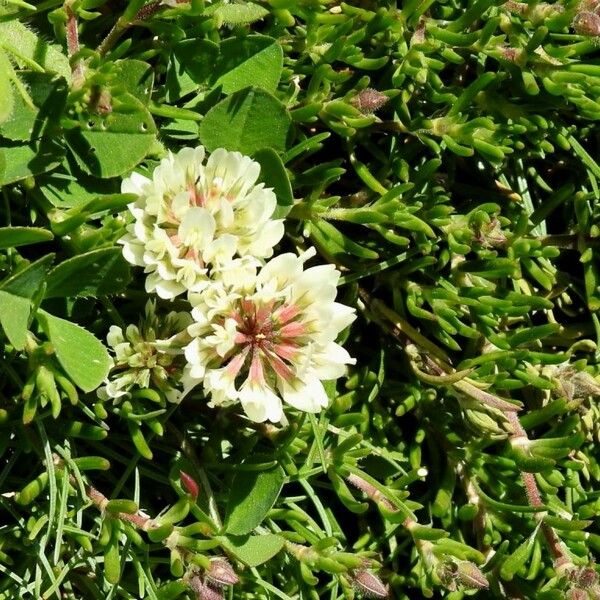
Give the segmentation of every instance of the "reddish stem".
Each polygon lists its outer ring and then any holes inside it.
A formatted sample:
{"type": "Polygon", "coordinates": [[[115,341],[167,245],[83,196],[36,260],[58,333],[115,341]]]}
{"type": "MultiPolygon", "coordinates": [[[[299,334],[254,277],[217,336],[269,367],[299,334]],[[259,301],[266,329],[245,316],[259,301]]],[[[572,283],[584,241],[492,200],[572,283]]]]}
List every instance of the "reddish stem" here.
{"type": "MultiPolygon", "coordinates": [[[[69,58],[76,54],[80,49],[78,33],[78,27],[77,18],[71,8],[70,3],[65,3],[65,10],[67,15],[66,30],[67,49],[69,58]]],[[[84,77],[83,70],[83,66],[80,60],[77,60],[72,66],[73,83],[71,87],[78,88],[83,82],[84,77]]]]}

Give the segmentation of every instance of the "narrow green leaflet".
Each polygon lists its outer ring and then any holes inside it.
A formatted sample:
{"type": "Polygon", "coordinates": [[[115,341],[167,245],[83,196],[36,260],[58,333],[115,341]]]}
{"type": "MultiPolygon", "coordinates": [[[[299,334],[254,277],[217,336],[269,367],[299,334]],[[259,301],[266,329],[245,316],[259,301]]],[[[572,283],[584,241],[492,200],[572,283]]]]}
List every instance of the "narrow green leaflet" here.
{"type": "Polygon", "coordinates": [[[29,300],[0,290],[0,324],[9,340],[16,350],[21,350],[25,347],[28,324],[28,321],[31,308],[31,304],[29,300]]]}
{"type": "Polygon", "coordinates": [[[50,314],[40,309],[35,317],[53,346],[60,364],[75,384],[85,392],[90,392],[97,388],[106,377],[112,364],[112,360],[103,344],[92,334],[80,326],[50,314]]]}
{"type": "MultiPolygon", "coordinates": [[[[50,212],[51,228],[56,235],[61,236],[66,234],[72,231],[90,219],[108,211],[115,212],[119,212],[126,209],[127,205],[135,200],[135,195],[115,193],[96,196],[67,210],[55,210],[50,212]]],[[[85,198],[89,195],[84,192],[83,196],[85,198]]]]}
{"type": "Polygon", "coordinates": [[[220,54],[215,69],[215,76],[214,87],[221,87],[224,94],[230,94],[249,86],[255,86],[274,93],[279,82],[283,67],[283,50],[276,40],[270,37],[261,35],[251,35],[243,38],[230,38],[220,43],[220,54]]]}
{"type": "Polygon", "coordinates": [[[46,229],[35,227],[0,227],[0,249],[8,248],[49,241],[54,238],[53,234],[46,229]]]}
{"type": "Polygon", "coordinates": [[[278,466],[272,469],[263,471],[240,471],[234,478],[228,500],[225,527],[228,534],[237,535],[243,535],[249,533],[261,523],[281,492],[284,480],[284,473],[282,468],[278,466]]]}
{"type": "Polygon", "coordinates": [[[130,268],[123,258],[120,247],[112,247],[99,249],[76,256],[65,261],[55,267],[49,274],[47,282],[46,298],[79,296],[86,297],[98,297],[116,293],[124,289],[130,279],[130,268]]]}
{"type": "Polygon", "coordinates": [[[159,589],[157,595],[158,600],[174,600],[181,597],[189,591],[189,586],[184,582],[180,580],[172,581],[168,583],[159,589]]]}
{"type": "Polygon", "coordinates": [[[250,155],[263,148],[271,148],[276,151],[284,151],[291,124],[291,119],[284,105],[272,95],[259,88],[246,88],[235,93],[220,102],[210,110],[200,124],[199,131],[200,139],[210,152],[220,147],[250,155]]]}
{"type": "Polygon", "coordinates": [[[506,580],[512,580],[515,574],[526,565],[532,553],[537,532],[539,527],[536,527],[535,531],[510,555],[506,559],[502,565],[500,571],[501,577],[506,580]]]}
{"type": "Polygon", "coordinates": [[[223,543],[224,547],[241,562],[250,567],[257,566],[266,562],[278,553],[283,548],[284,540],[281,536],[274,534],[261,535],[243,536],[239,537],[235,536],[228,536],[223,543]]]}

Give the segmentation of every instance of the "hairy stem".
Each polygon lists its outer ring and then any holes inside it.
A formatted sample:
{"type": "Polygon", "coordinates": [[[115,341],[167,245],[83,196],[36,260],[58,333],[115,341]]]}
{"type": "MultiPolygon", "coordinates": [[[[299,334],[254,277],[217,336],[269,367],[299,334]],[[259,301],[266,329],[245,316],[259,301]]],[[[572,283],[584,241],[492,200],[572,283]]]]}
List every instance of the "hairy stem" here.
{"type": "MultiPolygon", "coordinates": [[[[67,15],[66,30],[66,38],[68,55],[70,59],[80,50],[77,18],[71,7],[72,2],[70,0],[63,4],[67,15]]],[[[72,89],[78,89],[83,85],[84,79],[84,68],[81,60],[76,60],[72,66],[72,89]]]]}

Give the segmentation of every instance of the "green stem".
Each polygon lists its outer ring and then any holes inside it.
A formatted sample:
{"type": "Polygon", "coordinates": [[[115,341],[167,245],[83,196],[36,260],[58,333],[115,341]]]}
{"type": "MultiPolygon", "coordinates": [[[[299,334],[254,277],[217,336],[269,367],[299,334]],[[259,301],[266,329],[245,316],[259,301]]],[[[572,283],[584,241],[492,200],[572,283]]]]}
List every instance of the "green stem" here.
{"type": "MultiPolygon", "coordinates": [[[[97,52],[103,57],[116,43],[124,33],[133,23],[134,20],[140,20],[135,18],[143,8],[146,0],[131,0],[123,13],[105,38],[97,48],[97,52]]],[[[152,4],[161,5],[157,2],[152,4]]]]}
{"type": "Polygon", "coordinates": [[[182,120],[201,121],[203,117],[198,113],[194,111],[177,107],[158,104],[154,102],[151,102],[148,107],[149,111],[154,115],[174,119],[182,120]]]}
{"type": "Polygon", "coordinates": [[[204,470],[201,466],[195,450],[183,433],[178,430],[172,423],[168,423],[168,427],[176,436],[180,440],[181,448],[185,455],[192,463],[200,480],[201,487],[206,497],[210,516],[214,523],[218,529],[222,529],[222,521],[219,514],[216,500],[207,476],[204,470]]]}

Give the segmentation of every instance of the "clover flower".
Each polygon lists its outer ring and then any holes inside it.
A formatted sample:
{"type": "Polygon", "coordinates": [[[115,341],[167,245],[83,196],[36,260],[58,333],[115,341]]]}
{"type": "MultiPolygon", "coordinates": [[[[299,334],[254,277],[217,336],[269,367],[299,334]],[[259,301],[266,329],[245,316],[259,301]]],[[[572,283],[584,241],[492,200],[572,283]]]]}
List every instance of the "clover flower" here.
{"type": "Polygon", "coordinates": [[[156,304],[149,300],[145,308],[145,315],[138,326],[129,324],[124,331],[118,326],[111,326],[106,339],[114,354],[114,366],[110,373],[104,386],[98,389],[98,396],[104,400],[113,399],[118,400],[128,396],[133,389],[155,388],[163,392],[166,398],[172,402],[178,402],[182,397],[195,383],[189,379],[183,349],[184,345],[190,341],[185,330],[192,320],[188,312],[171,312],[164,316],[156,315],[156,304]]]}
{"type": "Polygon", "coordinates": [[[186,291],[199,292],[207,285],[211,270],[229,262],[235,256],[252,256],[261,259],[271,257],[274,247],[283,236],[283,221],[271,219],[276,206],[276,198],[272,190],[256,183],[260,172],[260,165],[248,157],[221,149],[214,150],[204,165],[205,150],[200,146],[196,148],[184,148],[175,155],[170,153],[153,172],[151,180],[135,172],[122,182],[122,192],[136,194],[138,199],[128,206],[135,219],[119,242],[123,245],[123,255],[128,262],[144,267],[146,274],[146,291],[155,292],[162,298],[170,299],[186,291]]]}
{"type": "Polygon", "coordinates": [[[315,266],[304,270],[304,262],[314,254],[314,250],[299,256],[289,253],[277,256],[261,267],[250,259],[234,262],[220,273],[220,278],[199,294],[190,294],[194,323],[187,328],[193,339],[185,349],[185,355],[190,367],[190,376],[202,381],[212,407],[240,402],[247,416],[255,422],[280,422],[283,418],[282,401],[302,411],[318,412],[329,403],[322,381],[336,379],[345,373],[345,365],[355,362],[335,340],[340,332],[355,319],[354,310],[335,301],[337,284],[340,274],[332,265],[315,266]]]}

